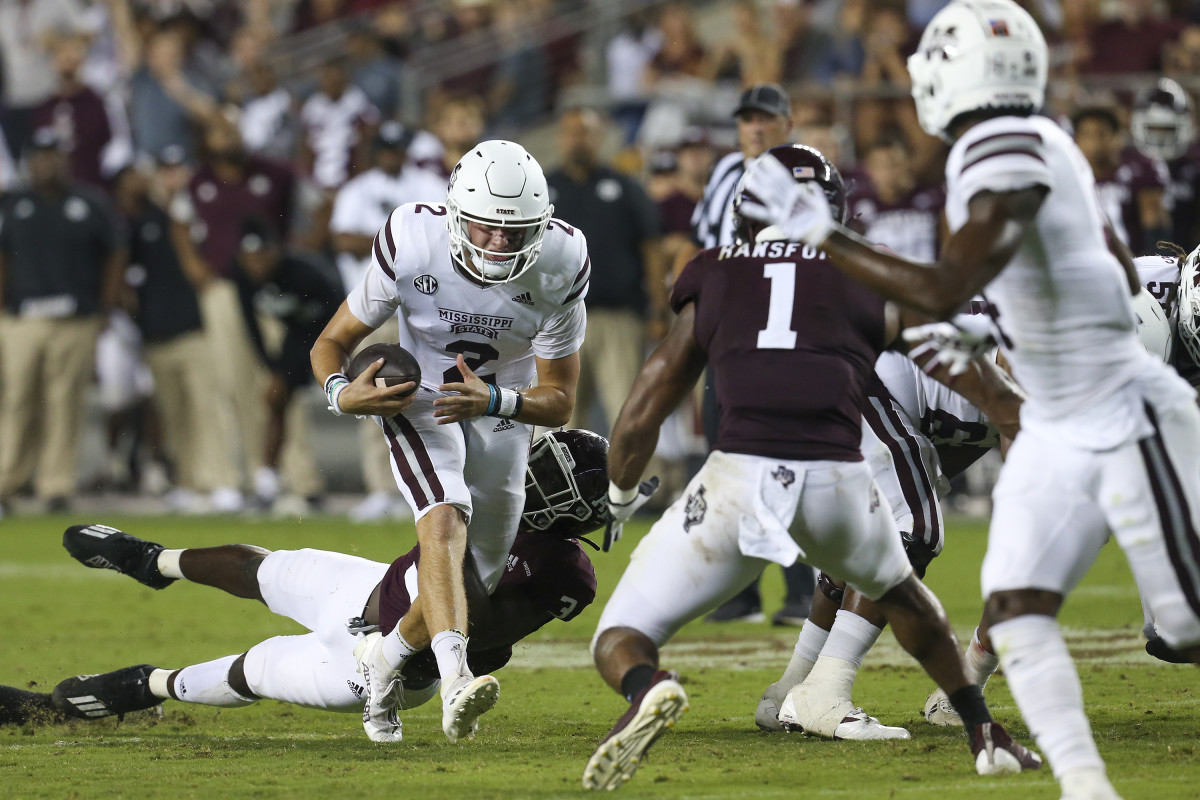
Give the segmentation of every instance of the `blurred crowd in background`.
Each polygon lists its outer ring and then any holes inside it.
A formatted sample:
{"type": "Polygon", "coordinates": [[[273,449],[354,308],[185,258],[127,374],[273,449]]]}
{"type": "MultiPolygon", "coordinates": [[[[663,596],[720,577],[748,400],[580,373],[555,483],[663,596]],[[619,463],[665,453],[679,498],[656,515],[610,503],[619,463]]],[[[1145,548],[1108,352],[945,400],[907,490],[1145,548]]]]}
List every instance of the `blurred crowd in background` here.
{"type": "MultiPolygon", "coordinates": [[[[306,361],[311,342],[370,261],[372,238],[396,204],[443,201],[450,168],[481,138],[515,138],[546,167],[558,216],[588,235],[594,266],[577,424],[606,432],[646,351],[667,330],[670,281],[703,239],[694,212],[718,163],[738,163],[786,140],[812,144],[841,166],[849,182],[852,223],[881,243],[908,255],[933,259],[943,234],[941,172],[947,146],[919,131],[904,62],[943,0],[209,0],[0,0],[0,512],[66,509],[82,490],[160,497],[173,511],[197,513],[266,509],[300,515],[331,490],[361,494],[351,516],[368,521],[404,512],[373,423],[326,419],[306,361]],[[734,114],[744,88],[778,83],[784,100],[734,114]],[[81,459],[79,444],[98,420],[100,453],[81,459]]],[[[1053,58],[1047,112],[1073,131],[1095,172],[1108,213],[1136,253],[1151,252],[1160,238],[1189,250],[1200,241],[1196,196],[1200,162],[1192,137],[1190,93],[1200,86],[1200,3],[1141,0],[1022,0],[1045,30],[1053,58]],[[1157,104],[1175,108],[1182,147],[1130,135],[1132,109],[1157,104]]],[[[661,470],[680,479],[705,448],[698,401],[694,411],[677,416],[660,446],[661,470]]],[[[365,344],[394,337],[386,327],[365,344]]]]}

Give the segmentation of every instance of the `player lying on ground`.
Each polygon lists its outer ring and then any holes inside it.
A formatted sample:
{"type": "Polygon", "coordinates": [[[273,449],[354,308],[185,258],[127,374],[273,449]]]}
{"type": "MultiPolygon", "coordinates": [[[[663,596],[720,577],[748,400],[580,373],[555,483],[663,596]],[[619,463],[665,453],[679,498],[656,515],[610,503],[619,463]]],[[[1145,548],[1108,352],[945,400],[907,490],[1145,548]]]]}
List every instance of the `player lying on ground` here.
{"type": "MultiPolygon", "coordinates": [[[[71,678],[56,686],[52,699],[6,687],[0,691],[0,720],[21,721],[53,710],[71,717],[94,718],[146,709],[166,699],[224,707],[245,706],[263,697],[331,711],[362,712],[364,707],[362,680],[356,673],[355,650],[390,631],[416,598],[419,546],[389,565],[337,553],[316,550],[270,551],[244,544],[173,551],[102,525],[69,527],[63,540],[71,555],[88,566],[113,569],[159,590],[181,578],[217,588],[239,597],[260,600],[274,612],[307,626],[311,633],[270,638],[242,653],[174,670],[139,665],[104,674],[71,678]]],[[[503,577],[489,598],[477,579],[469,581],[471,635],[465,657],[473,669],[489,672],[504,666],[512,656],[512,645],[555,618],[574,619],[596,597],[595,575],[589,560],[575,539],[605,522],[604,438],[586,431],[570,430],[545,435],[533,449],[528,470],[527,507],[503,577]]],[[[428,701],[441,686],[436,661],[428,649],[408,660],[402,675],[388,691],[396,700],[386,725],[369,728],[373,741],[400,741],[402,730],[395,709],[409,709],[428,701]]]]}
{"type": "MultiPolygon", "coordinates": [[[[1040,758],[1015,742],[992,719],[979,689],[968,680],[957,643],[937,598],[914,576],[886,502],[880,495],[860,451],[865,390],[880,352],[899,340],[900,315],[879,296],[841,275],[817,249],[756,234],[757,243],[704,250],[689,263],[674,286],[671,302],[678,315],[672,330],[643,366],[614,427],[609,463],[611,521],[604,540],[609,548],[620,534],[620,524],[648,499],[655,485],[637,483],[653,452],[661,424],[690,390],[707,364],[712,366],[720,410],[719,437],[703,468],[633,552],[628,567],[603,612],[592,646],[596,665],[605,682],[631,703],[589,760],[582,777],[585,788],[613,789],[630,779],[651,743],[687,711],[687,696],[681,684],[659,666],[659,649],[684,624],[735,595],[772,561],[788,566],[799,559],[850,583],[880,607],[901,643],[948,693],[969,723],[971,751],[980,774],[999,774],[1040,767],[1040,758]]],[[[789,180],[814,187],[833,216],[844,217],[845,188],[835,167],[814,149],[793,145],[772,149],[767,157],[786,161],[789,180]]]]}
{"type": "MultiPolygon", "coordinates": [[[[838,223],[819,194],[794,183],[785,164],[762,158],[747,171],[747,185],[763,202],[745,212],[822,251],[838,269],[907,307],[944,320],[985,288],[1000,349],[1025,393],[1020,432],[1010,448],[997,485],[981,579],[989,630],[1014,698],[1068,798],[1116,799],[1085,714],[1081,685],[1056,619],[1064,598],[1084,576],[1111,533],[1125,553],[1143,598],[1165,641],[1195,661],[1200,659],[1200,478],[1194,463],[1200,448],[1200,418],[1194,389],[1137,343],[1131,297],[1141,289],[1136,269],[1099,207],[1092,173],[1077,146],[1052,120],[1035,115],[1044,102],[1049,55],[1045,39],[1031,16],[1010,0],[957,0],[930,21],[908,65],[921,128],[952,143],[946,166],[948,239],[937,261],[930,265],[879,252],[838,223]]],[[[945,354],[952,359],[984,342],[973,336],[972,346],[947,342],[945,354]]]]}
{"type": "Polygon", "coordinates": [[[325,328],[311,352],[311,365],[335,412],[378,416],[399,488],[414,512],[419,542],[427,552],[419,568],[422,593],[394,632],[360,652],[366,670],[367,730],[389,716],[387,687],[415,652],[432,646],[443,682],[443,728],[451,740],[497,703],[499,687],[494,677],[472,674],[462,659],[467,610],[461,565],[467,548],[488,591],[497,584],[516,533],[524,499],[521,488],[533,426],[559,427],[569,420],[574,404],[586,315],[583,302],[589,284],[590,262],[583,233],[553,218],[547,184],[540,165],[517,143],[495,140],[473,146],[453,169],[445,203],[411,203],[395,209],[374,239],[373,263],[325,328]],[[399,322],[399,342],[416,357],[424,380],[413,396],[401,398],[413,385],[377,388],[370,367],[351,382],[343,373],[359,343],[395,315],[399,322]]]}

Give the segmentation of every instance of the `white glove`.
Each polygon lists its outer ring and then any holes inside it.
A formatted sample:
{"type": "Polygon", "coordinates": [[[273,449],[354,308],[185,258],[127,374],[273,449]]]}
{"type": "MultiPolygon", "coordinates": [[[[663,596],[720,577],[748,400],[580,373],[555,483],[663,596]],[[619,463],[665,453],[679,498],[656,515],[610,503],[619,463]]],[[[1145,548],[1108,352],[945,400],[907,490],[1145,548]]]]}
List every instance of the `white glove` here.
{"type": "Polygon", "coordinates": [[[602,551],[608,552],[621,537],[623,530],[623,523],[629,520],[650,498],[656,491],[659,485],[659,478],[655,476],[640,483],[636,489],[622,490],[610,481],[608,500],[610,517],[605,530],[602,551]]]}
{"type": "Polygon", "coordinates": [[[822,188],[814,181],[797,182],[790,169],[773,156],[764,154],[749,165],[744,180],[744,188],[748,196],[742,200],[739,212],[745,216],[777,227],[788,241],[800,241],[818,247],[836,226],[829,202],[822,188]]]}
{"type": "Polygon", "coordinates": [[[967,324],[961,317],[954,322],[939,322],[906,329],[902,334],[905,341],[915,345],[908,354],[912,360],[918,361],[932,352],[933,357],[922,366],[925,373],[930,374],[945,366],[951,376],[958,376],[965,372],[970,362],[987,354],[997,344],[991,332],[976,319],[967,324]]]}

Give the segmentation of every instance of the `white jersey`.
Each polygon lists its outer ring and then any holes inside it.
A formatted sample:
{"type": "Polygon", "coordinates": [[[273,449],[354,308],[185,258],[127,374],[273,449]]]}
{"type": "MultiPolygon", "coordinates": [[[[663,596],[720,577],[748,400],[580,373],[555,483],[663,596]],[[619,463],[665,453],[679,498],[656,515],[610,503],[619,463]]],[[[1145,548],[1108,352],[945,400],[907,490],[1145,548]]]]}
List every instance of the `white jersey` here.
{"type": "MultiPolygon", "coordinates": [[[[444,201],[447,191],[446,182],[438,175],[410,164],[405,166],[398,175],[392,176],[377,168],[369,170],[348,181],[338,192],[332,210],[330,229],[333,234],[353,234],[370,237],[375,235],[387,220],[392,211],[402,204],[414,202],[439,203],[444,201]]],[[[373,255],[359,259],[346,251],[337,255],[337,264],[346,293],[358,285],[373,262],[373,255]]]]}
{"type": "Polygon", "coordinates": [[[1016,379],[1029,395],[1021,411],[1023,428],[1039,421],[1073,420],[1080,423],[1058,433],[1078,440],[1083,447],[1108,448],[1145,433],[1140,406],[1131,408],[1132,396],[1110,402],[1122,389],[1158,366],[1138,343],[1128,284],[1120,263],[1109,251],[1091,169],[1071,138],[1048,118],[999,117],[973,126],[953,145],[947,163],[947,218],[951,231],[958,231],[968,219],[968,202],[980,191],[1007,192],[1040,185],[1050,189],[1041,209],[1011,261],[987,287],[984,295],[995,310],[996,333],[1016,379]]]}
{"type": "Polygon", "coordinates": [[[450,256],[447,208],[441,204],[409,203],[394,210],[374,240],[374,262],[362,281],[347,297],[348,310],[366,325],[377,328],[393,314],[399,315],[399,343],[413,354],[421,366],[423,386],[435,390],[441,383],[461,381],[455,358],[461,353],[469,367],[484,379],[507,388],[528,388],[535,375],[535,356],[552,360],[576,353],[583,342],[586,324],[584,302],[590,278],[590,262],[583,232],[553,218],[547,228],[540,256],[532,268],[514,280],[503,284],[485,284],[465,272],[450,256]]]}
{"type": "Polygon", "coordinates": [[[1141,283],[1158,302],[1169,319],[1175,321],[1181,270],[1181,264],[1178,258],[1154,255],[1139,257],[1134,260],[1141,283]]]}
{"type": "Polygon", "coordinates": [[[875,365],[876,373],[893,400],[900,406],[920,432],[936,447],[976,447],[986,450],[999,444],[999,433],[982,412],[962,396],[927,375],[907,356],[891,351],[882,353],[875,365]]]}
{"type": "Polygon", "coordinates": [[[312,176],[315,183],[323,189],[335,189],[346,181],[352,154],[358,142],[364,126],[378,124],[380,120],[379,112],[359,88],[350,85],[336,101],[319,92],[311,96],[301,108],[299,116],[306,133],[308,143],[313,155],[312,176]]]}

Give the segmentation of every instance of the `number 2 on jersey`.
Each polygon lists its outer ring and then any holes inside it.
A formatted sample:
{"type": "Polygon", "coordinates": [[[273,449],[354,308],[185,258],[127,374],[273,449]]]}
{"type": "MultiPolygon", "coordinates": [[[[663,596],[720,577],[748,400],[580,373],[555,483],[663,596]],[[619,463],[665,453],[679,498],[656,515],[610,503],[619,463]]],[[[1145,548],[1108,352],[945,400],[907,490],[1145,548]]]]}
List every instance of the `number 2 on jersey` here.
{"type": "Polygon", "coordinates": [[[770,280],[770,291],[767,326],[758,332],[757,349],[795,349],[798,334],[791,328],[795,294],[796,265],[793,261],[764,264],[764,277],[770,280]]]}
{"type": "MultiPolygon", "coordinates": [[[[462,339],[445,346],[449,353],[463,355],[466,366],[483,381],[494,385],[496,381],[496,375],[478,375],[479,369],[489,362],[499,358],[501,353],[488,344],[462,339]]],[[[456,365],[443,372],[443,383],[458,383],[464,380],[456,365]]]]}

